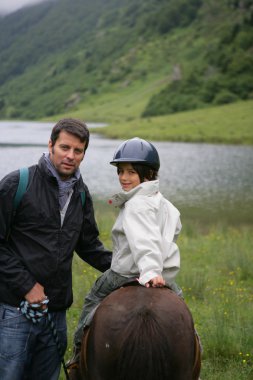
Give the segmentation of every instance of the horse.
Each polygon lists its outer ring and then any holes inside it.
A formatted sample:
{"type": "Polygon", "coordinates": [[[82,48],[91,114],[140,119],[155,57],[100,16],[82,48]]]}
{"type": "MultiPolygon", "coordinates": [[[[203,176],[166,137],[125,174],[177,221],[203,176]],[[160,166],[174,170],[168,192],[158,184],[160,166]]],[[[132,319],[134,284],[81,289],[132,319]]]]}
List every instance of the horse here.
{"type": "Polygon", "coordinates": [[[84,335],[82,343],[80,365],[78,372],[70,373],[70,380],[151,380],[158,378],[165,380],[198,380],[201,366],[201,359],[199,342],[194,327],[192,315],[183,299],[167,288],[157,288],[138,286],[126,286],[114,291],[104,299],[97,309],[90,327],[84,335]]]}

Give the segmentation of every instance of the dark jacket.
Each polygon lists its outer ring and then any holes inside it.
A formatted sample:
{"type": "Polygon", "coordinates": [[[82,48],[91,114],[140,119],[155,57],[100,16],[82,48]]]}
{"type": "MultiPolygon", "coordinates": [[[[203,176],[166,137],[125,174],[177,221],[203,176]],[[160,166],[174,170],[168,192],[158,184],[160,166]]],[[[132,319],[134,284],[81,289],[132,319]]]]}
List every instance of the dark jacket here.
{"type": "Polygon", "coordinates": [[[71,304],[73,299],[72,288],[72,260],[74,250],[86,262],[102,272],[110,267],[112,253],[104,248],[98,237],[98,231],[94,216],[92,200],[87,187],[81,177],[74,187],[74,191],[66,213],[62,227],[61,225],[58,195],[58,185],[56,180],[49,172],[42,157],[38,164],[29,168],[29,181],[27,189],[17,210],[15,217],[13,217],[13,201],[19,181],[19,172],[15,171],[7,175],[0,183],[0,302],[6,303],[13,306],[18,306],[25,295],[29,292],[36,282],[40,283],[45,289],[45,293],[49,299],[49,310],[55,311],[67,309],[71,304]],[[83,207],[80,192],[85,191],[86,199],[83,207]]]}

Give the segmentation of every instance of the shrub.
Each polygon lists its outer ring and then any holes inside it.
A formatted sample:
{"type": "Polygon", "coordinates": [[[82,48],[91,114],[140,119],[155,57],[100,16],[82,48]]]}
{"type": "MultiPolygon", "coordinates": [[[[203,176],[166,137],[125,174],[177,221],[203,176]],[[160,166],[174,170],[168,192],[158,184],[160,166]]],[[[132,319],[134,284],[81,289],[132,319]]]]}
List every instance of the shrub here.
{"type": "Polygon", "coordinates": [[[234,102],[238,100],[238,96],[235,94],[227,90],[221,90],[215,97],[213,101],[213,103],[217,105],[226,104],[234,102]]]}

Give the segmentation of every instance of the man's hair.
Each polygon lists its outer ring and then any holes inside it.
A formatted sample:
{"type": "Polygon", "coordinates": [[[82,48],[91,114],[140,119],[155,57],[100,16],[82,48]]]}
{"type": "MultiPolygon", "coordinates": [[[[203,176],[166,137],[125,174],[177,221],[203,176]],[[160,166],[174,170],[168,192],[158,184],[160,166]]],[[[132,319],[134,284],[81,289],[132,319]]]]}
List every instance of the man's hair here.
{"type": "MultiPolygon", "coordinates": [[[[154,169],[149,166],[141,164],[133,163],[130,162],[130,163],[135,171],[136,171],[140,179],[141,184],[142,183],[146,180],[152,181],[150,180],[156,180],[158,177],[158,171],[154,169]]],[[[117,171],[119,174],[119,165],[117,165],[117,171]]]]}
{"type": "Polygon", "coordinates": [[[71,118],[66,118],[59,120],[55,125],[52,130],[50,140],[51,138],[52,146],[54,146],[58,138],[61,131],[64,131],[73,135],[74,135],[79,138],[81,142],[86,142],[85,150],[87,149],[89,142],[90,133],[86,124],[80,120],[71,118]]]}

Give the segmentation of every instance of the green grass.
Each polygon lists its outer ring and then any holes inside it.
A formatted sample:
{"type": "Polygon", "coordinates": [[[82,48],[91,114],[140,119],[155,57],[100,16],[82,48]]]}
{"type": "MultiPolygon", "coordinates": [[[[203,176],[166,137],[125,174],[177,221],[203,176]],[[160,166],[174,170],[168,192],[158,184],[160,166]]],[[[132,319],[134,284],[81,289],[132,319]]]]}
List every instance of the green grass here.
{"type": "MultiPolygon", "coordinates": [[[[68,116],[79,118],[87,121],[98,122],[111,122],[120,123],[138,118],[142,113],[150,98],[150,96],[155,94],[161,90],[167,83],[168,85],[169,78],[165,79],[161,75],[150,75],[149,80],[137,81],[133,82],[131,86],[117,85],[112,85],[109,92],[101,93],[103,94],[89,95],[84,101],[78,105],[76,110],[73,110],[53,116],[54,120],[68,116]]],[[[44,121],[52,120],[52,117],[43,118],[44,121]]]]}
{"type": "MultiPolygon", "coordinates": [[[[208,380],[253,380],[253,271],[252,258],[253,236],[253,223],[247,224],[242,222],[235,227],[226,221],[215,224],[207,218],[203,229],[203,214],[199,223],[196,216],[194,222],[182,213],[183,229],[178,241],[181,252],[181,269],[177,281],[183,289],[186,302],[192,312],[196,327],[201,339],[204,349],[202,364],[201,379],[208,380]]],[[[69,344],[65,359],[71,356],[73,333],[78,320],[84,297],[93,283],[98,273],[75,257],[73,265],[74,289],[74,302],[68,313],[69,344]]],[[[96,215],[101,233],[101,238],[107,247],[111,247],[110,231],[116,215],[115,211],[108,211],[110,207],[95,203],[96,215]]]]}
{"type": "Polygon", "coordinates": [[[253,145],[253,100],[241,101],[227,105],[206,108],[157,117],[143,118],[138,117],[141,111],[143,104],[148,101],[148,91],[152,89],[147,87],[137,88],[131,92],[124,92],[122,96],[118,93],[100,97],[93,103],[91,99],[84,106],[81,110],[66,114],[57,115],[56,120],[66,116],[75,117],[88,121],[107,122],[108,126],[104,128],[91,129],[91,132],[97,132],[109,138],[122,139],[127,139],[136,136],[149,140],[160,141],[174,141],[215,143],[236,144],[253,145]],[[139,101],[142,96],[142,103],[139,101]]]}
{"type": "Polygon", "coordinates": [[[240,380],[252,379],[253,353],[253,315],[252,311],[253,301],[252,288],[253,284],[252,246],[253,242],[252,226],[237,226],[239,227],[223,226],[212,226],[207,233],[192,237],[182,234],[179,244],[181,248],[182,268],[178,280],[183,287],[186,300],[193,314],[197,329],[200,335],[204,348],[202,372],[201,378],[215,380],[235,379],[240,380]]]}
{"type": "Polygon", "coordinates": [[[138,118],[120,123],[112,123],[107,127],[96,131],[110,138],[129,138],[137,136],[150,140],[172,141],[202,142],[236,144],[253,144],[253,101],[239,102],[222,106],[190,111],[164,116],[142,119],[138,118]]]}

